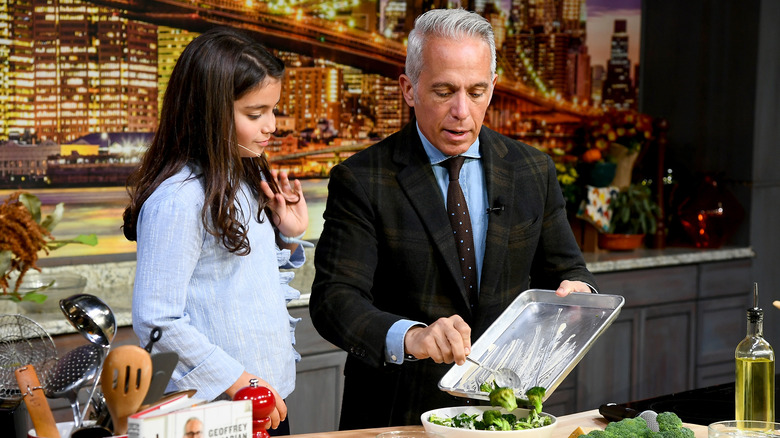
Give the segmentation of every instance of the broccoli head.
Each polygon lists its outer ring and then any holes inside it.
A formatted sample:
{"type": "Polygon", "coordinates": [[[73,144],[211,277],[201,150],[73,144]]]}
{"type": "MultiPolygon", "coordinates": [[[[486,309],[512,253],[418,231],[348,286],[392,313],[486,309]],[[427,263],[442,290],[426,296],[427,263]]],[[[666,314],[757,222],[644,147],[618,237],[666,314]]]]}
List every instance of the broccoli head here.
{"type": "Polygon", "coordinates": [[[683,424],[681,420],[675,413],[671,412],[662,412],[657,415],[656,419],[659,427],[659,431],[664,431],[677,430],[682,428],[683,424]]]}
{"type": "Polygon", "coordinates": [[[646,420],[640,417],[628,418],[615,422],[611,422],[606,426],[605,430],[609,435],[607,436],[621,437],[652,438],[655,436],[655,432],[651,431],[647,425],[646,420]]]}
{"type": "Polygon", "coordinates": [[[486,430],[512,430],[511,426],[508,420],[503,416],[499,410],[488,410],[483,413],[482,418],[482,422],[486,430]]]}
{"type": "Polygon", "coordinates": [[[509,413],[517,409],[517,401],[516,396],[513,389],[509,388],[496,388],[490,392],[489,397],[491,406],[499,406],[505,408],[509,413]]]}
{"type": "Polygon", "coordinates": [[[690,429],[685,427],[681,427],[683,428],[678,429],[663,431],[658,433],[658,438],[695,438],[695,433],[690,429]]]}
{"type": "Polygon", "coordinates": [[[683,427],[682,422],[675,414],[668,412],[659,414],[657,418],[659,425],[659,432],[655,432],[650,429],[644,419],[640,417],[632,418],[627,418],[616,422],[612,422],[608,424],[604,431],[598,430],[594,430],[583,436],[591,438],[622,438],[626,437],[643,438],[694,438],[695,434],[691,429],[683,427]]]}
{"type": "Polygon", "coordinates": [[[546,393],[546,389],[542,387],[537,386],[531,388],[527,390],[525,394],[527,398],[528,405],[533,407],[534,411],[538,414],[542,412],[542,405],[543,399],[546,393]]]}
{"type": "Polygon", "coordinates": [[[681,419],[673,412],[663,412],[658,414],[657,419],[656,417],[659,427],[659,432],[660,438],[693,438],[695,435],[691,429],[684,427],[681,419]]]}

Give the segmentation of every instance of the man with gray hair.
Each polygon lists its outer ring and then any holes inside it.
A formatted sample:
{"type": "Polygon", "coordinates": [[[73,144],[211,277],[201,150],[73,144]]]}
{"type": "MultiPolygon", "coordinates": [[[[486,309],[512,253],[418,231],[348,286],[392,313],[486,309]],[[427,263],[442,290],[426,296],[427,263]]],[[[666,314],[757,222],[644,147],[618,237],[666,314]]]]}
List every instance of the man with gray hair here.
{"type": "Polygon", "coordinates": [[[342,162],[331,171],[324,227],[315,255],[316,274],[310,301],[310,315],[321,336],[348,352],[340,429],[349,429],[420,423],[420,414],[430,409],[468,403],[439,390],[437,384],[453,363],[463,364],[472,344],[520,293],[530,288],[555,289],[561,297],[573,292],[590,292],[595,279],[587,269],[566,217],[563,199],[552,160],[546,154],[482,126],[497,80],[494,36],[489,22],[475,13],[458,9],[429,11],[418,18],[408,40],[406,73],[399,78],[404,99],[414,110],[414,119],[397,133],[342,162]]]}

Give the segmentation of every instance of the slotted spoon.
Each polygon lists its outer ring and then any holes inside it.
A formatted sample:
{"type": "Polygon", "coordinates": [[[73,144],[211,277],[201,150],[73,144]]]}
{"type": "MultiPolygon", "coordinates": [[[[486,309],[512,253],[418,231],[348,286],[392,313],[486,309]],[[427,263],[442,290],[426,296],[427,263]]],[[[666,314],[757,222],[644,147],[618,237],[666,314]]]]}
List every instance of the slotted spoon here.
{"type": "Polygon", "coordinates": [[[104,363],[101,375],[101,386],[113,424],[113,431],[115,435],[122,435],[127,433],[128,423],[128,416],[136,412],[141,405],[148,391],[152,375],[152,362],[149,353],[142,348],[134,345],[125,345],[114,348],[108,355],[104,363]]]}
{"type": "Polygon", "coordinates": [[[69,351],[59,359],[54,369],[45,391],[46,396],[50,398],[67,398],[71,405],[73,411],[75,427],[77,428],[82,426],[78,397],[79,390],[88,382],[93,379],[98,379],[98,370],[101,364],[103,356],[101,347],[94,344],[86,344],[69,351]]]}

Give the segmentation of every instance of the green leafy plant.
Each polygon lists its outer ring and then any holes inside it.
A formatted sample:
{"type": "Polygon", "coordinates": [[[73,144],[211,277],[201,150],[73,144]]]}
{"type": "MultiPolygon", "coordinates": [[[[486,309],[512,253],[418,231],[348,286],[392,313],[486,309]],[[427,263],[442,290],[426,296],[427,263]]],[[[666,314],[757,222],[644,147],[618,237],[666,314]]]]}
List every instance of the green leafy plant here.
{"type": "Polygon", "coordinates": [[[14,192],[0,206],[0,288],[2,292],[0,299],[9,299],[17,301],[27,301],[42,302],[46,299],[46,295],[38,293],[52,285],[50,284],[22,294],[18,290],[24,276],[29,269],[41,270],[36,264],[41,252],[45,255],[52,251],[72,243],[94,246],[98,243],[96,234],[80,235],[72,239],[56,240],[51,233],[64,215],[64,203],[58,203],[52,213],[45,216],[41,214],[41,201],[34,195],[22,192],[14,192]],[[9,280],[16,274],[16,285],[11,291],[9,280]]]}
{"type": "Polygon", "coordinates": [[[650,234],[655,233],[657,225],[657,218],[659,211],[658,205],[653,198],[652,192],[648,186],[640,184],[631,184],[625,189],[619,192],[615,198],[613,198],[609,206],[611,213],[611,218],[608,233],[619,234],[650,234]]]}

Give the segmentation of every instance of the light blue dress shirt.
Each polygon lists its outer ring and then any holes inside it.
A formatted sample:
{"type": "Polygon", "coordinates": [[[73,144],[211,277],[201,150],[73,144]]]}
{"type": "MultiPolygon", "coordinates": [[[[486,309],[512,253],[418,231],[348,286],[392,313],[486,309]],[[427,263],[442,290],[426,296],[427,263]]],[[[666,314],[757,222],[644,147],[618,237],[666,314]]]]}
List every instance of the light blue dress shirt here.
{"type": "MultiPolygon", "coordinates": [[[[481,282],[481,277],[488,220],[487,209],[489,204],[488,200],[484,174],[479,148],[479,138],[461,155],[467,157],[461,169],[459,179],[469,210],[473,231],[475,254],[477,265],[477,282],[481,282]]],[[[404,359],[404,338],[407,331],[415,325],[425,326],[425,324],[415,321],[407,320],[399,320],[389,329],[386,339],[385,359],[387,363],[401,364],[404,359]]],[[[442,164],[449,156],[445,155],[440,151],[423,135],[418,126],[417,130],[427,155],[431,163],[434,174],[442,194],[446,206],[447,193],[449,181],[448,171],[442,164]]]]}
{"type": "Polygon", "coordinates": [[[295,363],[301,359],[295,348],[294,328],[299,320],[290,316],[286,304],[301,295],[288,285],[293,276],[292,272],[280,272],[280,268],[298,268],[304,263],[303,249],[299,246],[293,254],[276,246],[274,230],[268,218],[259,223],[256,219],[258,203],[244,184],[236,200],[248,230],[251,252],[243,257],[227,251],[222,242],[204,229],[201,213],[205,195],[201,179],[194,176],[186,166],[179,173],[164,181],[144,203],[137,224],[137,264],[132,304],[133,327],[142,344],[147,342],[154,326],[162,327],[162,335],[152,351],[174,351],[181,357],[167,390],[197,389],[197,397],[213,400],[239,379],[243,371],[259,376],[273,386],[284,399],[295,387],[295,363]]]}

